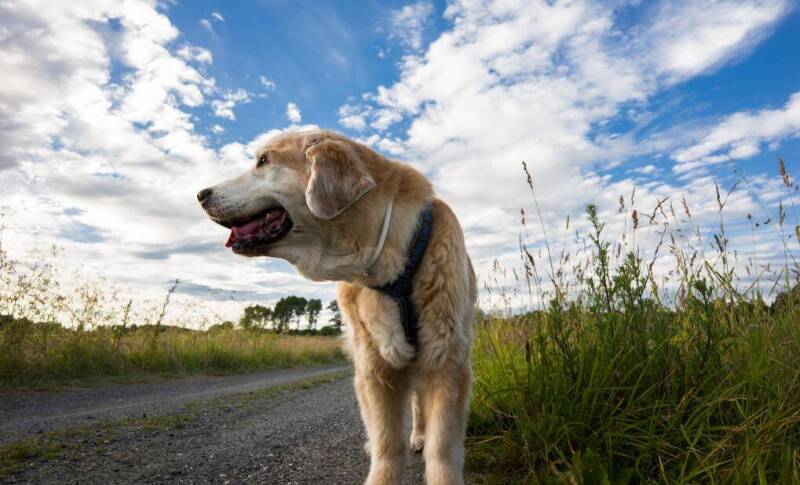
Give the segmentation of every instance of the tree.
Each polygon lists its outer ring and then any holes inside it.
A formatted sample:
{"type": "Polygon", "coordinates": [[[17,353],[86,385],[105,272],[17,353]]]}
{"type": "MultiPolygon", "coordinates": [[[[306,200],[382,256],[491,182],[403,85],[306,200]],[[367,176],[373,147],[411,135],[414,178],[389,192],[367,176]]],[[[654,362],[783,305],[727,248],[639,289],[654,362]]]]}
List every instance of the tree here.
{"type": "Polygon", "coordinates": [[[279,333],[290,328],[290,324],[294,319],[298,324],[299,329],[299,321],[306,311],[307,301],[305,298],[292,295],[279,299],[276,304],[272,314],[276,324],[276,329],[279,333]]]}
{"type": "Polygon", "coordinates": [[[319,315],[322,309],[322,303],[320,299],[309,299],[306,306],[306,311],[308,323],[308,329],[314,329],[316,325],[319,315]]]}
{"type": "Polygon", "coordinates": [[[273,311],[273,319],[275,324],[275,328],[278,333],[282,333],[287,328],[292,316],[292,311],[290,303],[285,298],[281,298],[276,304],[273,311]]]}
{"type": "Polygon", "coordinates": [[[244,309],[244,313],[240,319],[239,324],[243,329],[258,328],[265,328],[273,316],[273,311],[268,307],[260,305],[250,305],[244,309]]]}
{"type": "Polygon", "coordinates": [[[223,321],[222,323],[213,325],[208,329],[209,332],[230,331],[234,330],[234,324],[230,321],[223,321]]]}
{"type": "Polygon", "coordinates": [[[292,312],[295,322],[296,330],[299,330],[300,326],[300,321],[306,313],[308,302],[304,297],[290,296],[292,308],[292,312]]]}
{"type": "Polygon", "coordinates": [[[341,331],[342,323],[342,317],[340,309],[337,301],[332,299],[327,306],[327,310],[333,313],[329,321],[334,327],[341,331]]]}

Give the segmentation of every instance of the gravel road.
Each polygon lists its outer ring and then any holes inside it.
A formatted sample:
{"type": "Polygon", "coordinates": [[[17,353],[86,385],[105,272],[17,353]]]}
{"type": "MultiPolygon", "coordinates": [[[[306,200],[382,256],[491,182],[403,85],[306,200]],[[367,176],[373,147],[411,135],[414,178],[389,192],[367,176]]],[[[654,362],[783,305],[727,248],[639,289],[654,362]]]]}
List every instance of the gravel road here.
{"type": "MultiPolygon", "coordinates": [[[[23,439],[33,443],[31,457],[18,461],[18,469],[0,478],[0,483],[190,483],[340,484],[362,483],[368,469],[368,458],[363,450],[364,435],[353,390],[350,366],[331,366],[222,377],[201,377],[162,383],[103,386],[56,393],[0,393],[0,441],[9,447],[23,439]]],[[[410,458],[404,483],[422,483],[422,463],[418,454],[410,458]]]]}

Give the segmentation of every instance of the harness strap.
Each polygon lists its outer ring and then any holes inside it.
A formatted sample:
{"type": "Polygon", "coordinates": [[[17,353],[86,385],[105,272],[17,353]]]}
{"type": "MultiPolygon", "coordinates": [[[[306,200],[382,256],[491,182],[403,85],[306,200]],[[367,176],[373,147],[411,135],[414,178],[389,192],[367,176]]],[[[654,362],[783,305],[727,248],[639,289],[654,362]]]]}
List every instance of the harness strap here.
{"type": "Polygon", "coordinates": [[[383,293],[395,300],[399,307],[401,323],[408,343],[416,347],[418,342],[418,329],[419,313],[412,299],[413,286],[412,279],[418,268],[430,240],[433,227],[433,219],[432,204],[428,203],[423,209],[418,227],[413,237],[409,252],[403,272],[392,283],[379,287],[372,288],[383,293]]]}

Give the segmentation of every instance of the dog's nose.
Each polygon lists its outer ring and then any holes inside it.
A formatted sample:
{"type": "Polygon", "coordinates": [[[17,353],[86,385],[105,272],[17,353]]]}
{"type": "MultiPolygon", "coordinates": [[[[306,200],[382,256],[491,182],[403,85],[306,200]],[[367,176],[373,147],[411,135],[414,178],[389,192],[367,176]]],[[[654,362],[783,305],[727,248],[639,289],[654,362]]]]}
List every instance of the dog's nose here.
{"type": "Polygon", "coordinates": [[[202,190],[197,193],[197,198],[200,203],[203,203],[212,193],[212,189],[208,188],[202,190]]]}

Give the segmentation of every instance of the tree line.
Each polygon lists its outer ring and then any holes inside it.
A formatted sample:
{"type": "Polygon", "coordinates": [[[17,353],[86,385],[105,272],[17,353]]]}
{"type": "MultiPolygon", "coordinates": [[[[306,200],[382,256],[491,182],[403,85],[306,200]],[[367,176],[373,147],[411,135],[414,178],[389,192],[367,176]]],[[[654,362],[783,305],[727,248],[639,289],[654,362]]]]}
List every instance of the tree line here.
{"type": "Polygon", "coordinates": [[[239,326],[244,329],[271,329],[278,333],[291,332],[341,334],[341,313],[336,300],[331,300],[325,308],[332,314],[328,321],[328,325],[318,329],[316,327],[323,308],[321,299],[308,299],[297,296],[292,295],[281,298],[272,308],[256,304],[247,306],[239,320],[239,326]],[[304,318],[306,323],[305,329],[300,327],[304,318]]]}

